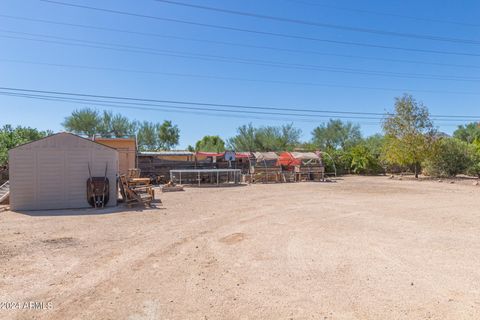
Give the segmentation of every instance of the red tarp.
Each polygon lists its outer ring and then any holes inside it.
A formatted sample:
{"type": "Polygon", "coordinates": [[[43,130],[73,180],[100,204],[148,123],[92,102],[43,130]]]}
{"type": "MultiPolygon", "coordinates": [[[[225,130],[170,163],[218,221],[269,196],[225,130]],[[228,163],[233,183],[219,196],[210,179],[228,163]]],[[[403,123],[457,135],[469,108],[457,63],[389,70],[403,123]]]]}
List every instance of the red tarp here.
{"type": "Polygon", "coordinates": [[[302,160],[306,161],[313,160],[321,161],[321,157],[316,153],[310,152],[284,152],[280,154],[278,162],[282,165],[287,166],[293,166],[300,165],[302,164],[302,160]]]}
{"type": "Polygon", "coordinates": [[[302,164],[300,159],[296,159],[290,152],[284,152],[280,154],[278,160],[278,164],[285,166],[294,166],[302,164]]]}

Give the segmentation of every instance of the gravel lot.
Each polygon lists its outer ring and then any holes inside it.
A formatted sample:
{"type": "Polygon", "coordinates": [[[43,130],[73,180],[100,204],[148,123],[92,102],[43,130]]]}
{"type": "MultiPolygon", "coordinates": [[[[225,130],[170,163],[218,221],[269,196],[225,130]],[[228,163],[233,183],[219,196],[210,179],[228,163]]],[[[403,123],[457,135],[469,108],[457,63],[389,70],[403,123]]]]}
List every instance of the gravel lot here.
{"type": "Polygon", "coordinates": [[[189,188],[184,192],[160,194],[165,205],[157,209],[55,211],[30,213],[0,212],[0,319],[393,319],[480,319],[480,186],[445,183],[389,180],[385,177],[345,177],[334,183],[308,183],[257,185],[226,188],[189,188]]]}

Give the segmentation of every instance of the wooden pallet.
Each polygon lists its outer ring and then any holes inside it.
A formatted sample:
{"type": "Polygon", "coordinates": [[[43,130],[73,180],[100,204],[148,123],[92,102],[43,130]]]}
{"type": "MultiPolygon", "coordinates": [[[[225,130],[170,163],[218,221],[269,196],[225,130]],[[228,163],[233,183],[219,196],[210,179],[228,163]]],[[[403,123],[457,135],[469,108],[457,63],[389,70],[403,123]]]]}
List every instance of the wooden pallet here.
{"type": "Polygon", "coordinates": [[[0,204],[5,201],[9,198],[10,189],[10,185],[9,181],[6,181],[5,183],[0,186],[0,204]]]}
{"type": "Polygon", "coordinates": [[[297,181],[322,181],[324,180],[325,172],[325,168],[321,165],[310,165],[308,166],[300,166],[298,171],[296,173],[297,177],[297,181]]]}
{"type": "Polygon", "coordinates": [[[130,185],[126,176],[127,175],[121,175],[119,181],[120,179],[120,192],[124,202],[130,207],[135,204],[139,204],[144,205],[151,207],[154,200],[155,200],[154,191],[151,185],[143,186],[134,186],[130,185]]]}
{"type": "Polygon", "coordinates": [[[260,162],[250,168],[250,182],[255,183],[275,183],[282,182],[282,176],[281,178],[282,171],[281,167],[273,165],[269,166],[263,165],[266,163],[260,162]]]}

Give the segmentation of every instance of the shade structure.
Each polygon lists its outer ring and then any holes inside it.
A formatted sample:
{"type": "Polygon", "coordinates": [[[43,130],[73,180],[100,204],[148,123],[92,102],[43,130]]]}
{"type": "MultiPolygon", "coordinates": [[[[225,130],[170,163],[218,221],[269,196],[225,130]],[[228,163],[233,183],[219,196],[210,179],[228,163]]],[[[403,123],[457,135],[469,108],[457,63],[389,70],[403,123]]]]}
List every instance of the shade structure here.
{"type": "Polygon", "coordinates": [[[278,160],[281,165],[286,166],[297,166],[302,164],[302,161],[316,160],[320,161],[321,160],[320,156],[315,153],[311,152],[285,152],[281,153],[278,160]]]}
{"type": "Polygon", "coordinates": [[[256,160],[259,161],[278,160],[279,156],[274,152],[254,152],[253,154],[256,160]]]}

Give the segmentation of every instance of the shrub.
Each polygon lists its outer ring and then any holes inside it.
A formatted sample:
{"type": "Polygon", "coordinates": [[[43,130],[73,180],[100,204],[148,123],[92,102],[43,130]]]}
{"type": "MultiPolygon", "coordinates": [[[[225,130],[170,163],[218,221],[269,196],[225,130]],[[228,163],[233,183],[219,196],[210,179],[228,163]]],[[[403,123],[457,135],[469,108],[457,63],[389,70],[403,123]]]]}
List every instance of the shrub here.
{"type": "Polygon", "coordinates": [[[431,176],[440,177],[451,177],[461,173],[467,173],[467,170],[472,167],[474,160],[474,151],[472,146],[462,141],[455,138],[441,138],[434,142],[431,152],[423,164],[424,173],[431,176]]]}
{"type": "Polygon", "coordinates": [[[467,170],[467,174],[474,176],[476,176],[480,178],[480,140],[475,140],[470,146],[471,158],[472,160],[470,166],[467,170]]]}
{"type": "Polygon", "coordinates": [[[348,153],[350,158],[350,168],[354,173],[365,174],[376,174],[384,172],[379,159],[378,155],[374,154],[370,148],[363,144],[359,144],[351,148],[348,153]]]}

